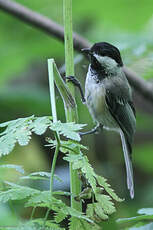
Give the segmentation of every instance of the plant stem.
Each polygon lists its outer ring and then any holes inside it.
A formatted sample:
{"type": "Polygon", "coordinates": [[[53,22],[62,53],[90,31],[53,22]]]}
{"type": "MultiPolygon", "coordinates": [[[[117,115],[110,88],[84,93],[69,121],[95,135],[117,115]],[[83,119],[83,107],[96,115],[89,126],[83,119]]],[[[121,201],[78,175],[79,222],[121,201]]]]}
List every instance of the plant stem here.
{"type": "Polygon", "coordinates": [[[36,209],[36,207],[33,207],[32,210],[30,218],[30,220],[32,220],[36,209]]]}
{"type": "Polygon", "coordinates": [[[43,229],[45,229],[46,222],[50,211],[50,209],[48,208],[44,218],[43,229]]]}
{"type": "MultiPolygon", "coordinates": [[[[64,29],[65,49],[65,60],[66,72],[66,76],[74,76],[74,71],[73,44],[72,24],[72,0],[63,0],[63,5],[64,13],[63,11],[64,17],[64,29]]],[[[73,196],[71,196],[71,207],[72,207],[80,211],[81,211],[81,202],[79,202],[75,201],[74,196],[76,195],[77,197],[81,191],[81,185],[80,181],[78,177],[77,170],[73,170],[72,165],[70,162],[70,184],[71,194],[73,194],[73,196]]],[[[66,110],[66,116],[67,122],[73,122],[71,121],[77,122],[78,120],[77,110],[76,105],[74,108],[70,107],[67,107],[66,110]]],[[[74,87],[72,83],[67,83],[69,89],[73,97],[75,97],[75,91],[74,87]]]]}
{"type": "Polygon", "coordinates": [[[54,80],[54,76],[53,63],[53,59],[48,59],[48,67],[49,81],[50,97],[51,106],[53,119],[53,122],[57,122],[57,118],[56,105],[55,91],[54,80]]]}
{"type": "Polygon", "coordinates": [[[51,197],[52,199],[53,187],[53,182],[55,169],[57,157],[59,152],[60,145],[60,141],[57,133],[55,133],[55,137],[57,142],[55,151],[52,163],[51,171],[50,182],[50,189],[51,197]]]}
{"type": "MultiPolygon", "coordinates": [[[[53,122],[57,122],[57,119],[56,104],[55,92],[54,79],[53,62],[53,60],[51,59],[49,59],[48,62],[49,81],[50,95],[51,106],[53,119],[53,122]]],[[[55,169],[56,163],[57,158],[60,146],[60,139],[58,133],[54,132],[55,138],[57,142],[57,143],[53,159],[52,164],[51,170],[50,183],[50,189],[51,197],[52,199],[53,187],[53,182],[55,169]]]]}

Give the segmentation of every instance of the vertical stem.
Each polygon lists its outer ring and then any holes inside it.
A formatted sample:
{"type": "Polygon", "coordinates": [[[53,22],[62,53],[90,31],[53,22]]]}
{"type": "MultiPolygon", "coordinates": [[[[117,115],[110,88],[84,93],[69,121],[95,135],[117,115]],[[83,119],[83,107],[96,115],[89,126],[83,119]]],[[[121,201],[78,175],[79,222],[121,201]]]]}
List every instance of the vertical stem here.
{"type": "Polygon", "coordinates": [[[50,98],[52,113],[53,118],[53,122],[57,122],[57,118],[56,105],[55,91],[54,80],[54,73],[53,66],[54,62],[53,64],[53,59],[48,59],[48,68],[49,82],[50,98]]]}
{"type": "MultiPolygon", "coordinates": [[[[53,59],[49,59],[48,62],[49,81],[50,95],[51,106],[53,119],[53,122],[57,122],[57,119],[56,104],[55,92],[54,79],[53,63],[53,59]]],[[[51,170],[50,183],[50,190],[51,196],[52,198],[53,188],[53,183],[55,168],[58,154],[60,146],[60,141],[58,133],[55,132],[55,136],[57,143],[53,159],[52,164],[51,170]]]]}
{"type": "Polygon", "coordinates": [[[60,144],[59,138],[57,134],[58,133],[55,133],[55,137],[57,142],[56,147],[54,154],[53,160],[52,163],[51,171],[50,180],[50,190],[51,196],[52,198],[53,188],[53,182],[55,169],[56,165],[57,157],[59,152],[60,144]]]}
{"type": "MultiPolygon", "coordinates": [[[[73,42],[72,25],[72,0],[64,0],[64,6],[63,4],[64,14],[64,30],[65,48],[65,61],[66,71],[66,75],[73,75],[74,77],[74,67],[73,46],[73,42]]],[[[71,87],[71,91],[73,91],[73,97],[74,95],[74,88],[72,84],[69,84],[73,87],[71,87]]]]}
{"type": "MultiPolygon", "coordinates": [[[[66,76],[74,76],[74,71],[73,44],[72,22],[72,0],[63,0],[63,5],[64,13],[63,11],[64,17],[64,28],[65,48],[65,58],[66,72],[66,76]]],[[[81,185],[80,181],[78,177],[77,170],[73,170],[72,165],[70,162],[70,185],[71,193],[74,195],[78,195],[81,191],[81,185]]],[[[71,121],[77,122],[78,119],[76,107],[74,108],[69,108],[71,107],[67,108],[66,115],[67,122],[73,122],[71,121]]],[[[72,207],[80,211],[81,209],[81,202],[76,202],[73,196],[71,196],[71,207],[72,207]]],[[[75,90],[73,84],[69,83],[67,83],[70,91],[74,98],[75,94],[75,90]]]]}

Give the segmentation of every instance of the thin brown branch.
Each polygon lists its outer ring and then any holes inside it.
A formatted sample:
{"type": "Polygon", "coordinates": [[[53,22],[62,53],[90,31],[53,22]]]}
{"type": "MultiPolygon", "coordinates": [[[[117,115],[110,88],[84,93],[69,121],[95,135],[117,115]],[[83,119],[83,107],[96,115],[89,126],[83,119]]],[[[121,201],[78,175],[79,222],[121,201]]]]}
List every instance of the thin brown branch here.
{"type": "Polygon", "coordinates": [[[130,84],[132,85],[134,89],[140,93],[145,99],[153,103],[153,84],[150,82],[145,80],[133,71],[127,67],[125,66],[124,65],[123,70],[126,75],[128,79],[130,84]]]}
{"type": "MultiPolygon", "coordinates": [[[[13,1],[7,0],[0,0],[0,9],[6,12],[23,21],[26,23],[39,29],[50,35],[55,37],[60,40],[64,41],[64,31],[63,27],[50,19],[25,7],[22,5],[13,1]]],[[[123,69],[130,83],[144,98],[152,103],[153,103],[153,84],[147,81],[140,77],[134,72],[128,68],[124,66],[123,69]]],[[[91,43],[76,33],[73,33],[74,44],[74,48],[78,51],[79,51],[79,53],[82,48],[90,47],[91,43]]]]}
{"type": "MultiPolygon", "coordinates": [[[[64,41],[64,29],[62,26],[48,18],[47,17],[35,12],[20,4],[16,2],[9,0],[0,0],[0,9],[6,12],[23,21],[28,24],[33,26],[41,30],[50,35],[55,37],[60,40],[64,41]]],[[[81,49],[85,47],[88,47],[92,44],[83,38],[79,35],[75,33],[73,34],[74,44],[74,48],[80,52],[81,49]]]]}

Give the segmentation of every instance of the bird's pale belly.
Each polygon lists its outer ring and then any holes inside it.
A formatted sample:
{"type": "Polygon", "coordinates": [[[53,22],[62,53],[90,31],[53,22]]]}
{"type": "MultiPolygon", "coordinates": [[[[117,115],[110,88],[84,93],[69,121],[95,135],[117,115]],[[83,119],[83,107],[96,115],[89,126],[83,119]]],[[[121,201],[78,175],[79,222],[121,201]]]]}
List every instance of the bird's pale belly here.
{"type": "Polygon", "coordinates": [[[110,113],[107,106],[105,99],[105,89],[102,85],[94,84],[94,87],[92,87],[86,88],[86,103],[90,113],[93,118],[96,122],[101,123],[104,127],[106,129],[113,130],[118,131],[116,130],[120,128],[110,113]]]}

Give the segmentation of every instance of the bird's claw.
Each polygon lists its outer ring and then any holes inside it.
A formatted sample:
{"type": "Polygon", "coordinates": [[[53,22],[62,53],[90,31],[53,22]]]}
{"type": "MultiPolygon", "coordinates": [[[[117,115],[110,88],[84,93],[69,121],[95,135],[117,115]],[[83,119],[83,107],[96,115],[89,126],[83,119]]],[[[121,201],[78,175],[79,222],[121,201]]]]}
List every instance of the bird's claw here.
{"type": "Polygon", "coordinates": [[[79,88],[81,95],[81,100],[84,105],[86,102],[83,92],[81,85],[78,79],[73,76],[66,76],[66,80],[69,82],[73,82],[72,83],[79,88]]]}
{"type": "Polygon", "coordinates": [[[75,86],[80,86],[81,85],[79,81],[73,76],[67,76],[66,79],[68,82],[72,82],[75,86]]]}

